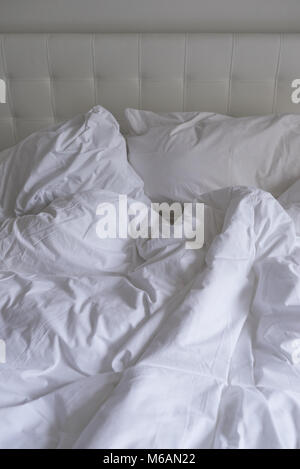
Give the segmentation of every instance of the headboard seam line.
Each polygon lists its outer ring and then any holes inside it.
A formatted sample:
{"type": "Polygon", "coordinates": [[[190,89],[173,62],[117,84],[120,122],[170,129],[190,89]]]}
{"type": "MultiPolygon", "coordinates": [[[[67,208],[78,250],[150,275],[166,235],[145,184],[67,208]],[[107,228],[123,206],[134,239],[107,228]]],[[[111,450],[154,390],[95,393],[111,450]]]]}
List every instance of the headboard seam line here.
{"type": "Polygon", "coordinates": [[[236,35],[234,32],[232,35],[231,58],[230,57],[229,73],[229,79],[228,88],[227,107],[227,112],[229,115],[231,107],[232,81],[233,64],[233,60],[235,45],[235,39],[236,35]]]}
{"type": "Polygon", "coordinates": [[[56,124],[55,101],[55,97],[53,79],[52,69],[50,61],[50,57],[49,44],[50,34],[47,34],[46,39],[46,58],[48,70],[49,77],[50,93],[50,101],[53,118],[53,119],[56,124]]]}
{"type": "Polygon", "coordinates": [[[283,39],[283,34],[281,33],[280,32],[279,37],[278,57],[275,74],[274,88],[272,109],[273,113],[276,112],[277,106],[278,85],[279,72],[280,68],[281,58],[282,45],[283,39]]]}

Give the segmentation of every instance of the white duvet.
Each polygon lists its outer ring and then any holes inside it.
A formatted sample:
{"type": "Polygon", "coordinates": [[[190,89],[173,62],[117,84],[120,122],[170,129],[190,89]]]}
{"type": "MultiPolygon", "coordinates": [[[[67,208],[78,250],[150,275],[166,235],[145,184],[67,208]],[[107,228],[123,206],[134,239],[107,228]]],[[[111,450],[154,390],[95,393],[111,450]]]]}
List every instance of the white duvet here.
{"type": "MultiPolygon", "coordinates": [[[[0,448],[300,448],[300,243],[300,181],[277,202],[269,193],[245,187],[229,188],[201,196],[201,201],[205,203],[205,246],[198,250],[186,250],[184,241],[164,240],[102,240],[96,236],[96,206],[103,201],[117,202],[118,193],[125,193],[133,199],[146,201],[141,182],[126,164],[104,165],[102,171],[80,164],[87,144],[79,131],[75,140],[81,149],[72,153],[73,181],[82,181],[73,191],[69,181],[69,165],[59,168],[66,186],[47,181],[47,191],[43,191],[41,171],[31,172],[30,190],[14,195],[14,203],[19,201],[17,214],[9,200],[2,210],[0,229],[0,338],[6,342],[6,363],[0,363],[0,448]],[[38,198],[34,192],[35,182],[38,186],[38,198]]],[[[102,119],[104,110],[99,108],[86,117],[85,128],[90,119],[102,119]]],[[[120,142],[112,151],[123,161],[125,149],[120,142]]],[[[46,151],[45,164],[53,161],[46,151]]]]}

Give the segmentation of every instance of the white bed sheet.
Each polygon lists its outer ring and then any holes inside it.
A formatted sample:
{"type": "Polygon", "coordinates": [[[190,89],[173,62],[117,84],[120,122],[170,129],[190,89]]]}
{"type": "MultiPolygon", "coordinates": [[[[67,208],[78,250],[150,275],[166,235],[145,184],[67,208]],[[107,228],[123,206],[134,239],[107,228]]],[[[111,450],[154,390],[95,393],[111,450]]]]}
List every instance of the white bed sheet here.
{"type": "MultiPolygon", "coordinates": [[[[206,207],[206,244],[201,250],[186,250],[184,241],[164,240],[101,240],[95,236],[95,206],[104,199],[115,200],[118,194],[99,187],[56,198],[38,213],[6,218],[0,225],[0,338],[6,341],[7,362],[0,365],[0,448],[299,448],[300,398],[300,255],[297,222],[300,211],[300,183],[292,188],[292,198],[286,194],[282,199],[282,205],[266,192],[244,187],[225,189],[200,196],[206,207]]],[[[138,190],[135,197],[145,199],[138,190]]]]}

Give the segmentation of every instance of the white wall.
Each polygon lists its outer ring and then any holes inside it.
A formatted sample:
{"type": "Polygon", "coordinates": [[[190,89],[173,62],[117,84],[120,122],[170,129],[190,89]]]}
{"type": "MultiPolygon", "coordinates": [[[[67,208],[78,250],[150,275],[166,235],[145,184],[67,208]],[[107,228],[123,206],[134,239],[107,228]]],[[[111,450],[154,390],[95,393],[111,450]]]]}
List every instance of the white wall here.
{"type": "Polygon", "coordinates": [[[10,32],[47,31],[51,32],[88,31],[118,31],[122,32],[129,31],[200,31],[273,32],[300,32],[300,0],[0,0],[0,32],[10,32]]]}

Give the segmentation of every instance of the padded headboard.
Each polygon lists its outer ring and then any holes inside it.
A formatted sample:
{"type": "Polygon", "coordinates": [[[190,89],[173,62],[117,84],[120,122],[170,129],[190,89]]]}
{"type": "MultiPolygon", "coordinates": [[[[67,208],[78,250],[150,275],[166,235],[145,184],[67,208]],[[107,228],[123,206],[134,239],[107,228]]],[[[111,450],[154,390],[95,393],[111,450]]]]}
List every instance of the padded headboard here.
{"type": "Polygon", "coordinates": [[[196,110],[241,115],[300,112],[300,106],[291,102],[291,82],[296,78],[300,78],[300,34],[269,34],[169,33],[165,34],[147,33],[56,34],[12,34],[0,34],[0,77],[7,82],[7,104],[0,104],[0,149],[10,146],[37,129],[63,120],[88,109],[98,103],[109,109],[124,126],[123,112],[126,107],[134,107],[160,111],[196,110]]]}

